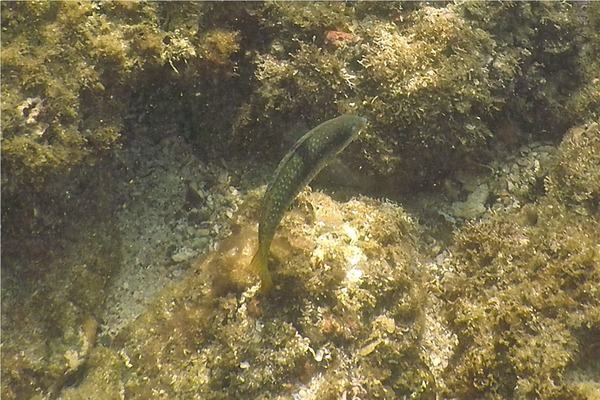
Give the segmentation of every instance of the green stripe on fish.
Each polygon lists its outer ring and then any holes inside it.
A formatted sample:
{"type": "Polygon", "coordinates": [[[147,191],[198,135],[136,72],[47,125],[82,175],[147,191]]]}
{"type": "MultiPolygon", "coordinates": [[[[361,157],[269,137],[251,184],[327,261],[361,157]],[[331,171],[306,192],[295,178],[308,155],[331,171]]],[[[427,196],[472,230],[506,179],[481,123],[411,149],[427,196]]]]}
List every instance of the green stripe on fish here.
{"type": "Polygon", "coordinates": [[[258,249],[251,262],[251,268],[257,271],[261,281],[261,292],[267,292],[273,284],[267,266],[269,250],[273,237],[282,218],[296,196],[330,161],[353,141],[361,130],[366,126],[367,120],[361,117],[345,114],[322,123],[308,132],[294,144],[292,148],[283,158],[275,171],[274,176],[267,188],[262,201],[262,211],[258,233],[258,249]]]}

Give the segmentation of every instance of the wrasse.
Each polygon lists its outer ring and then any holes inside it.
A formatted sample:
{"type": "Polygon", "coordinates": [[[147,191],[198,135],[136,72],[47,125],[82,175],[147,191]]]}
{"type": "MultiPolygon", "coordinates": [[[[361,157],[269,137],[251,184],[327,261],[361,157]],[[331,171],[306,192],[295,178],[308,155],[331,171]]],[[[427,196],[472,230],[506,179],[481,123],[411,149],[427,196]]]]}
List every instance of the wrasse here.
{"type": "Polygon", "coordinates": [[[276,169],[272,180],[267,188],[262,201],[262,207],[258,233],[258,248],[251,262],[250,268],[258,272],[261,282],[261,291],[266,292],[272,287],[272,281],[267,265],[270,246],[278,226],[284,214],[300,191],[333,159],[356,138],[358,134],[367,125],[367,120],[361,117],[345,114],[322,123],[308,132],[296,142],[292,148],[283,158],[276,169]]]}

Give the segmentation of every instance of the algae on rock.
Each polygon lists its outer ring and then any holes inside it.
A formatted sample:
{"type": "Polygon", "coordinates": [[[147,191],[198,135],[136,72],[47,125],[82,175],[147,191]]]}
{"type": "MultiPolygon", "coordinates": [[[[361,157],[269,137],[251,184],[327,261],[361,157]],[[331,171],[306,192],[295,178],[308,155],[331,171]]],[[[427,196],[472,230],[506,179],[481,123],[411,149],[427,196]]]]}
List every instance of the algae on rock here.
{"type": "Polygon", "coordinates": [[[573,128],[559,148],[558,163],[546,180],[547,194],[536,201],[521,208],[498,213],[483,221],[470,223],[456,233],[456,244],[450,248],[450,256],[443,261],[445,269],[455,271],[441,284],[447,319],[460,344],[453,360],[445,372],[446,396],[462,397],[507,398],[535,396],[546,398],[585,398],[583,390],[585,379],[597,380],[598,376],[588,376],[588,370],[598,364],[580,349],[597,352],[589,337],[600,330],[600,250],[598,243],[600,224],[598,217],[598,185],[600,178],[600,130],[595,122],[588,126],[573,128]]]}
{"type": "MultiPolygon", "coordinates": [[[[79,388],[66,391],[64,398],[91,395],[113,367],[111,361],[104,362],[103,357],[113,360],[120,354],[120,383],[126,398],[182,398],[197,396],[213,398],[286,398],[302,392],[310,398],[329,398],[343,393],[366,396],[394,397],[434,392],[434,383],[420,352],[424,298],[421,262],[415,248],[415,225],[397,205],[362,198],[342,205],[321,194],[311,193],[301,195],[301,207],[285,217],[274,245],[274,254],[282,257],[273,270],[275,286],[267,298],[255,298],[257,288],[235,284],[248,273],[233,252],[249,262],[253,252],[243,250],[249,234],[246,227],[235,233],[216,253],[209,255],[180,283],[165,290],[142,316],[117,336],[108,351],[97,349],[89,359],[88,369],[79,388]],[[219,269],[228,269],[228,274],[215,273],[219,269]],[[233,279],[233,284],[223,283],[222,279],[233,279]]],[[[239,223],[247,224],[242,212],[239,223]]]]}
{"type": "MultiPolygon", "coordinates": [[[[312,38],[300,35],[298,22],[291,6],[277,5],[282,32],[295,32],[287,37],[279,37],[272,31],[266,30],[268,45],[255,58],[256,88],[240,111],[235,129],[245,135],[233,140],[247,140],[249,132],[277,145],[281,142],[281,132],[289,128],[288,117],[291,113],[301,120],[324,120],[341,113],[350,112],[365,116],[370,122],[370,128],[361,141],[364,151],[346,155],[364,174],[378,177],[383,186],[394,185],[397,191],[409,191],[414,184],[435,183],[470,154],[477,158],[482,148],[494,138],[497,126],[511,120],[536,133],[538,141],[555,139],[570,126],[593,117],[593,96],[586,96],[577,113],[568,111],[567,105],[571,96],[587,93],[594,87],[593,74],[586,72],[594,63],[590,58],[598,56],[596,46],[585,41],[595,36],[584,33],[594,29],[595,11],[564,3],[465,3],[438,6],[418,5],[374,17],[367,14],[373,7],[364,3],[345,5],[337,21],[325,19],[311,23],[307,32],[312,38]],[[354,38],[335,45],[325,40],[332,29],[354,38]]],[[[248,146],[263,145],[264,140],[251,140],[248,146]]],[[[530,137],[517,137],[519,143],[525,143],[530,137]]]]}
{"type": "MultiPolygon", "coordinates": [[[[2,396],[13,397],[93,398],[97,396],[144,398],[338,397],[509,397],[584,398],[598,382],[599,277],[598,64],[600,7],[595,3],[386,3],[358,2],[296,4],[286,3],[19,2],[2,4],[2,227],[3,367],[2,396]],[[404,210],[393,203],[360,197],[342,205],[319,193],[302,192],[295,210],[287,215],[272,250],[276,288],[267,298],[254,297],[253,277],[244,269],[255,217],[240,212],[237,231],[183,279],[155,298],[143,314],[113,339],[108,334],[95,344],[96,312],[103,307],[104,291],[120,264],[114,231],[95,220],[113,209],[88,210],[80,203],[99,194],[99,205],[128,207],[129,201],[90,189],[78,178],[94,176],[92,183],[117,174],[121,165],[82,169],[138,135],[149,139],[178,138],[195,142],[200,156],[190,163],[238,156],[258,171],[265,160],[276,162],[290,128],[327,119],[346,111],[369,118],[371,128],[345,157],[374,187],[395,194],[438,180],[443,176],[495,155],[486,146],[496,140],[512,150],[532,141],[558,140],[568,127],[591,121],[566,133],[547,176],[531,174],[519,200],[532,203],[481,214],[496,192],[481,188],[466,215],[484,218],[456,228],[455,243],[435,254],[436,262],[425,263],[426,237],[404,210]],[[55,235],[73,251],[63,262],[43,239],[55,235]],[[78,231],[57,229],[71,217],[94,224],[82,238],[78,231]],[[40,255],[24,254],[23,248],[49,251],[40,255]],[[521,127],[504,135],[504,126],[521,127]],[[15,320],[17,308],[28,317],[15,320]]],[[[136,188],[161,181],[133,176],[136,188]]]]}
{"type": "Polygon", "coordinates": [[[221,29],[200,31],[196,21],[202,13],[203,3],[180,3],[175,7],[167,3],[125,2],[98,3],[94,2],[17,2],[4,4],[2,8],[2,107],[3,147],[2,193],[12,193],[29,184],[33,191],[43,191],[47,178],[66,173],[69,169],[95,162],[118,144],[124,127],[134,116],[130,107],[132,99],[139,101],[137,92],[142,91],[147,82],[162,76],[177,82],[168,72],[187,63],[188,74],[208,79],[225,69],[232,70],[234,65],[229,58],[238,48],[237,32],[221,29]]]}

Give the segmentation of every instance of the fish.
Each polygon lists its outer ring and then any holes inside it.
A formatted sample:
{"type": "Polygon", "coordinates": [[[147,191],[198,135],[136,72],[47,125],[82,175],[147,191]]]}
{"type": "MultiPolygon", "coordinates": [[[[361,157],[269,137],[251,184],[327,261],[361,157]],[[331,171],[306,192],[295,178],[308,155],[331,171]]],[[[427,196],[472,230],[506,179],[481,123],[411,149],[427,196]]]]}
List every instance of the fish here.
{"type": "Polygon", "coordinates": [[[282,218],[299,192],[331,161],[352,142],[367,125],[367,118],[346,114],[337,117],[324,122],[303,135],[283,158],[278,165],[262,199],[262,205],[258,233],[258,248],[250,264],[251,270],[256,271],[260,280],[260,292],[265,293],[269,291],[272,286],[272,280],[268,267],[268,257],[271,243],[282,218]]]}

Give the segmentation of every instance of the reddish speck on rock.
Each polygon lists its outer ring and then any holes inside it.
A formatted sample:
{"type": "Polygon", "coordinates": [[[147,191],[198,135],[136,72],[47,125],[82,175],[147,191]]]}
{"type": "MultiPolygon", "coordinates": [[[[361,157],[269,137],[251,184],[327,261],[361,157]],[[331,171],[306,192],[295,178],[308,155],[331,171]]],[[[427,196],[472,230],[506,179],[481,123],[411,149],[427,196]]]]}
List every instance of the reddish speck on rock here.
{"type": "Polygon", "coordinates": [[[340,31],[329,30],[325,32],[325,42],[330,43],[335,45],[339,45],[345,42],[357,42],[361,38],[351,33],[340,31]]]}

